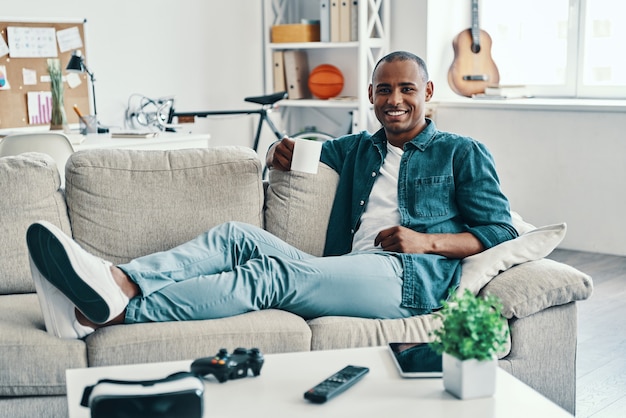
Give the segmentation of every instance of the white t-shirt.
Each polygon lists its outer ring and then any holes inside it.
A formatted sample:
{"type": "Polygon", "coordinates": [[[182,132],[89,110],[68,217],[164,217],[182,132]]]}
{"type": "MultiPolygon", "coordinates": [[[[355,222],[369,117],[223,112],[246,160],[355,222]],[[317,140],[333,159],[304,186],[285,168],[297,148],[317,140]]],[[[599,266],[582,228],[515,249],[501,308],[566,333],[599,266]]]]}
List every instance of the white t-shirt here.
{"type": "Polygon", "coordinates": [[[379,174],[374,183],[369,200],[361,219],[361,223],[353,238],[353,246],[352,251],[366,251],[381,250],[380,245],[375,247],[374,242],[376,237],[381,230],[400,224],[400,215],[398,207],[398,200],[397,191],[399,167],[402,155],[404,151],[388,143],[387,148],[388,151],[379,174]]]}

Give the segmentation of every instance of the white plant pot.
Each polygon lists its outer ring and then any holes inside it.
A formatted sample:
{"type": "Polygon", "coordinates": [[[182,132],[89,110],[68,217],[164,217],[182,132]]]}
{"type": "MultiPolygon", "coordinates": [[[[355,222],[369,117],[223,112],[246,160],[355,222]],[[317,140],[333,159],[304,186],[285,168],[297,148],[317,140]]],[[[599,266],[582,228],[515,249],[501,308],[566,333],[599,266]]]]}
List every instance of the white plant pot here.
{"type": "Polygon", "coordinates": [[[472,359],[462,361],[446,353],[443,353],[443,381],[445,390],[460,399],[468,399],[488,397],[492,396],[495,392],[497,367],[497,359],[480,361],[472,359]]]}

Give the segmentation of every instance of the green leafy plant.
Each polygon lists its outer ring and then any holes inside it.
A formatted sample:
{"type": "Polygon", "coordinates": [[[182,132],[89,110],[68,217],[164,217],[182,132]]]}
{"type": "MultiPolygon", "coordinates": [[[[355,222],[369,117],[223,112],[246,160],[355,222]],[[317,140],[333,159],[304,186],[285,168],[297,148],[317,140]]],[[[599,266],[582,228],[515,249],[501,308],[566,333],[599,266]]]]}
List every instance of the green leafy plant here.
{"type": "Polygon", "coordinates": [[[467,288],[462,294],[454,293],[443,305],[442,309],[437,313],[442,319],[442,327],[434,331],[435,340],[431,344],[432,348],[440,354],[444,352],[460,360],[475,359],[480,361],[491,359],[497,353],[503,350],[506,343],[509,331],[505,321],[501,316],[502,306],[501,301],[494,295],[488,295],[484,298],[473,295],[467,288]]]}

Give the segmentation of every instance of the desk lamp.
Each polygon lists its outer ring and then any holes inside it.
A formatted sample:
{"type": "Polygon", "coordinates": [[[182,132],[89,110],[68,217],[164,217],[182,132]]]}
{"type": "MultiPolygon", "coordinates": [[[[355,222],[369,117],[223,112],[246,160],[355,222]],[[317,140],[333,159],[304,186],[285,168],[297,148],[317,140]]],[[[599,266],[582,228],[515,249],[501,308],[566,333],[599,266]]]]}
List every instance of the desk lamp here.
{"type": "Polygon", "coordinates": [[[97,118],[96,102],[95,91],[95,86],[94,82],[95,80],[94,73],[86,66],[84,58],[82,55],[80,50],[75,50],[72,55],[67,65],[66,69],[68,72],[81,73],[85,72],[89,75],[91,83],[92,88],[92,92],[94,115],[96,119],[98,133],[104,133],[108,132],[108,128],[99,126],[99,122],[97,118]]]}

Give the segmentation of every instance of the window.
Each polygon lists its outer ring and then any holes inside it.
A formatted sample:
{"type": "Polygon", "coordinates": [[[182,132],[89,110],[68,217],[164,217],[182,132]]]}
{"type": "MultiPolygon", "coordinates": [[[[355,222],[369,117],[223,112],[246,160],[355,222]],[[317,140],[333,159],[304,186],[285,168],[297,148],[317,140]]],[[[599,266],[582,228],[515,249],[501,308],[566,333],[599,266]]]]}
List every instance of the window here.
{"type": "Polygon", "coordinates": [[[492,39],[492,56],[498,67],[502,84],[527,84],[536,96],[604,98],[626,98],[626,60],[624,56],[624,45],[626,41],[626,2],[619,0],[481,0],[480,27],[489,33],[492,39]]]}

